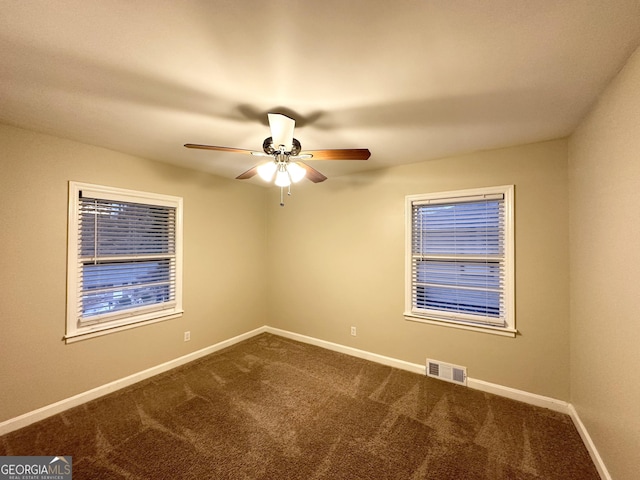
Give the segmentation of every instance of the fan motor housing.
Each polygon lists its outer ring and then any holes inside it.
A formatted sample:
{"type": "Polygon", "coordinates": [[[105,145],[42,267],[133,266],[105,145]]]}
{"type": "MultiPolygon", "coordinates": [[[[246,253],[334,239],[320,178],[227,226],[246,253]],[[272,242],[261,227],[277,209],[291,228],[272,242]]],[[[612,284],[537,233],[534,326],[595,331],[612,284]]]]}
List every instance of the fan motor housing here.
{"type": "MultiPolygon", "coordinates": [[[[273,141],[272,137],[267,137],[263,143],[263,149],[266,154],[273,155],[277,154],[280,151],[275,149],[273,145],[273,141]]],[[[299,154],[301,150],[301,144],[297,139],[293,138],[291,151],[286,153],[292,156],[295,156],[299,154]]]]}

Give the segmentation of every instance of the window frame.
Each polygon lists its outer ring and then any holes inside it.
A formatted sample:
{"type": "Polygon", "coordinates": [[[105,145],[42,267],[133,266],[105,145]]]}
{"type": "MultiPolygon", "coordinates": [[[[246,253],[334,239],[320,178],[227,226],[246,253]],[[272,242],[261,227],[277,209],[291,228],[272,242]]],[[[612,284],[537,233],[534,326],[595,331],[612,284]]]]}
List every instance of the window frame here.
{"type": "Polygon", "coordinates": [[[179,317],[183,315],[182,298],[183,246],[183,199],[179,197],[79,182],[69,181],[68,218],[66,329],[65,342],[69,343],[179,317]],[[135,203],[175,208],[175,238],[173,258],[175,258],[175,279],[173,285],[175,292],[175,301],[163,308],[152,310],[135,308],[121,311],[111,319],[107,318],[97,322],[81,322],[78,313],[81,302],[79,289],[82,262],[79,255],[80,217],[80,196],[82,191],[91,192],[91,198],[126,203],[135,203]]]}
{"type": "Polygon", "coordinates": [[[514,212],[514,185],[509,185],[411,195],[405,196],[405,304],[404,319],[411,321],[513,337],[517,334],[515,322],[515,235],[514,212]],[[462,203],[473,197],[491,196],[501,193],[504,197],[504,263],[502,292],[504,296],[504,326],[486,324],[451,318],[436,318],[432,315],[414,310],[413,299],[413,207],[415,202],[424,202],[429,201],[440,202],[444,200],[462,203]]]}

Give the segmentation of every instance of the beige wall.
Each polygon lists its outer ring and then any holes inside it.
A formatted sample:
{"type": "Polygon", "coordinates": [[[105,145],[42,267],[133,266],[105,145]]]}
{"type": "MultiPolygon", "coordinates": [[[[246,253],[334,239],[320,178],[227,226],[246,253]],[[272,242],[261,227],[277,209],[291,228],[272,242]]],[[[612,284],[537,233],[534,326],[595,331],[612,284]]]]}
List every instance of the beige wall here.
{"type": "Polygon", "coordinates": [[[0,422],[208,346],[265,324],[264,248],[266,223],[265,192],[262,188],[15,128],[0,125],[0,243],[3,253],[0,259],[0,285],[2,289],[0,352],[0,422]],[[62,340],[65,330],[67,195],[69,180],[80,181],[184,197],[184,317],[67,345],[62,340]],[[191,342],[183,342],[184,330],[191,330],[191,342]]]}
{"type": "Polygon", "coordinates": [[[278,189],[269,190],[268,220],[270,325],[329,341],[423,365],[427,357],[466,366],[471,377],[563,400],[569,400],[568,242],[567,147],[565,139],[430,161],[357,175],[333,178],[320,185],[306,184],[296,188],[284,208],[278,207],[278,189]],[[404,320],[404,203],[405,195],[499,185],[514,184],[516,195],[516,325],[521,335],[510,338],[419,323],[404,320]],[[350,336],[351,325],[357,327],[358,336],[350,336]]]}
{"type": "Polygon", "coordinates": [[[591,113],[572,136],[569,143],[571,278],[571,399],[613,478],[618,480],[638,478],[640,435],[640,154],[640,50],[637,50],[624,69],[612,83],[591,113]]]}
{"type": "Polygon", "coordinates": [[[0,369],[0,422],[18,415],[175,358],[266,324],[421,364],[427,356],[467,366],[472,377],[561,399],[568,399],[568,324],[566,142],[562,140],[431,161],[369,173],[329,179],[322,185],[307,184],[296,189],[284,208],[278,206],[278,189],[266,189],[7,126],[0,126],[2,218],[1,240],[6,253],[0,271],[3,299],[0,308],[3,330],[0,369]],[[184,317],[69,345],[63,343],[65,315],[67,180],[81,181],[182,196],[185,204],[185,240],[184,317]],[[516,184],[517,326],[521,334],[514,339],[405,321],[402,316],[404,293],[404,195],[505,184],[516,184]],[[181,333],[190,329],[193,341],[184,344],[181,333]],[[358,337],[348,335],[351,324],[358,328],[358,337]]]}

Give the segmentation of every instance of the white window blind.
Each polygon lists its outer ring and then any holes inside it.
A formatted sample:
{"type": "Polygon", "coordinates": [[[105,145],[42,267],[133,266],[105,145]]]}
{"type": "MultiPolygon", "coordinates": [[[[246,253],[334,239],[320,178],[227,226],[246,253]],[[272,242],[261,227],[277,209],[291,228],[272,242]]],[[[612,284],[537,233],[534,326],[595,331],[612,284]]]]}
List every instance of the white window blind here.
{"type": "Polygon", "coordinates": [[[74,256],[70,285],[74,287],[72,302],[68,306],[68,332],[74,333],[135,323],[181,312],[181,257],[180,253],[181,227],[181,199],[110,188],[73,184],[73,217],[70,221],[70,243],[75,242],[69,253],[74,256]]]}
{"type": "Polygon", "coordinates": [[[414,196],[407,205],[410,210],[410,253],[408,257],[409,282],[408,289],[409,314],[429,319],[500,328],[512,328],[512,293],[508,287],[511,283],[511,237],[507,222],[507,204],[505,193],[488,191],[476,194],[466,191],[455,195],[450,192],[442,196],[414,196]]]}

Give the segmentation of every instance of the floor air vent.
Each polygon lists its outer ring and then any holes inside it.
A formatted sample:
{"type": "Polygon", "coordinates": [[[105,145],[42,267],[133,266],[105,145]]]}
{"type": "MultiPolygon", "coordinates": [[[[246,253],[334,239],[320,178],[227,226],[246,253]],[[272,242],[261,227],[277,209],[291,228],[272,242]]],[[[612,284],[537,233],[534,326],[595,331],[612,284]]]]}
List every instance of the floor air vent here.
{"type": "Polygon", "coordinates": [[[427,376],[466,386],[467,380],[466,367],[462,367],[437,361],[435,360],[427,359],[427,369],[426,367],[427,376]]]}

